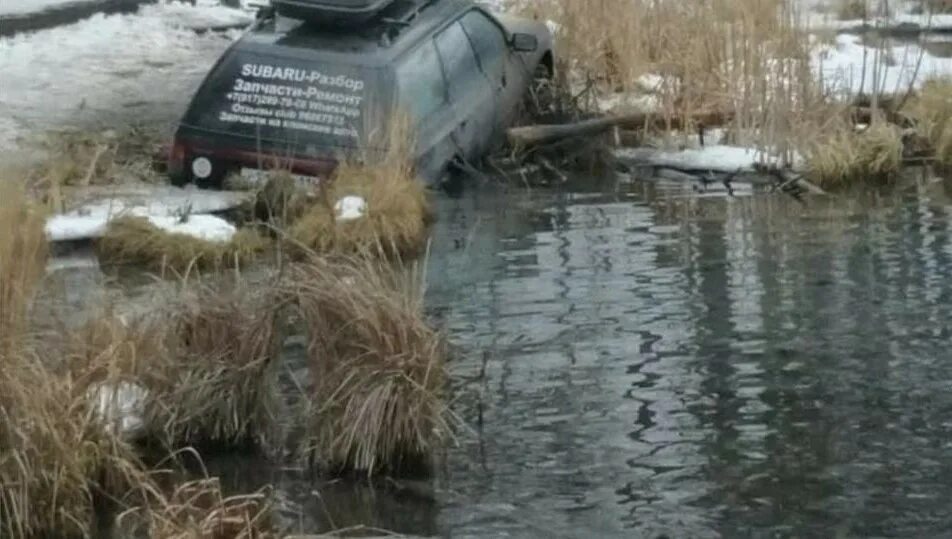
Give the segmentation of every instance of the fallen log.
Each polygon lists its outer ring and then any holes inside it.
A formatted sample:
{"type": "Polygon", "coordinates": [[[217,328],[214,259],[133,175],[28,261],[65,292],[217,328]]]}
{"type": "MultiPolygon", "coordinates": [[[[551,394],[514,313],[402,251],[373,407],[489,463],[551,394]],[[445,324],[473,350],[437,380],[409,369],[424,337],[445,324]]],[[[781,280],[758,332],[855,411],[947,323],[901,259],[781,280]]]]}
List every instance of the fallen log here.
{"type": "Polygon", "coordinates": [[[549,124],[525,126],[510,128],[507,132],[508,141],[513,147],[520,149],[557,142],[568,138],[592,136],[603,133],[616,127],[635,129],[651,128],[656,129],[681,129],[686,126],[705,127],[727,124],[731,119],[731,114],[720,112],[693,115],[686,119],[680,117],[666,118],[655,113],[639,113],[591,119],[565,124],[549,124]]]}
{"type": "MultiPolygon", "coordinates": [[[[666,176],[671,178],[673,171],[680,178],[697,180],[707,182],[716,181],[708,178],[717,176],[729,178],[728,182],[733,181],[770,186],[783,191],[793,188],[798,191],[818,195],[826,195],[826,191],[811,182],[798,172],[775,164],[743,163],[742,156],[720,155],[716,154],[704,155],[697,150],[684,152],[668,152],[647,148],[635,148],[615,152],[616,159],[623,165],[632,169],[647,167],[651,169],[665,169],[666,176]]],[[[747,152],[742,148],[734,148],[738,152],[747,152]]]]}

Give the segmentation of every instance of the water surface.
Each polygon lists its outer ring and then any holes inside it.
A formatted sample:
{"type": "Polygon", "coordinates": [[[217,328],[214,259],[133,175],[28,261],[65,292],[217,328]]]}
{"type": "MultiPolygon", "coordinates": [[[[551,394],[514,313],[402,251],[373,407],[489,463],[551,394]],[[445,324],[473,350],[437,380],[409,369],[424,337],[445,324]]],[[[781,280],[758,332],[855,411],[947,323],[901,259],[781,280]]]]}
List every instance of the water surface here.
{"type": "Polygon", "coordinates": [[[462,352],[451,364],[458,410],[471,429],[450,452],[432,490],[425,484],[382,480],[373,485],[318,480],[236,456],[210,463],[235,490],[276,482],[286,519],[305,532],[362,524],[413,534],[453,537],[946,537],[952,535],[952,325],[952,282],[952,210],[947,182],[914,182],[897,194],[871,201],[817,200],[804,207],[782,196],[726,198],[641,182],[573,187],[558,192],[491,189],[472,190],[460,199],[440,198],[429,272],[428,308],[462,352]]]}

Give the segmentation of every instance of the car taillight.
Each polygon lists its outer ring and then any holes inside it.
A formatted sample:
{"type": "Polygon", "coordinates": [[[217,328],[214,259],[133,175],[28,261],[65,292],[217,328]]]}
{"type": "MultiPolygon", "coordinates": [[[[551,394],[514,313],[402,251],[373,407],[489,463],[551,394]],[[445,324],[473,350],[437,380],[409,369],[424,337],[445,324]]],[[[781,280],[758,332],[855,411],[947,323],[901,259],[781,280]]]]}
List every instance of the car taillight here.
{"type": "Polygon", "coordinates": [[[169,152],[169,169],[170,173],[176,174],[180,173],[184,170],[186,151],[185,145],[177,139],[175,139],[169,152]]]}

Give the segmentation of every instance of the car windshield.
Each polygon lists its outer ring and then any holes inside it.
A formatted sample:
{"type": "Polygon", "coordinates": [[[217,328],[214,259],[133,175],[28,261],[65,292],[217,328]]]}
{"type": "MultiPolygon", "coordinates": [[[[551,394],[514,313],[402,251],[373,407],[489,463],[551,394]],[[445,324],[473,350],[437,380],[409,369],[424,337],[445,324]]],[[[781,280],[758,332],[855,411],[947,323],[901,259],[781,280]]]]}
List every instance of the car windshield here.
{"type": "Polygon", "coordinates": [[[185,118],[185,124],[204,130],[294,147],[305,145],[326,148],[354,149],[361,146],[364,133],[373,131],[389,98],[381,93],[380,71],[371,69],[232,51],[216,67],[199,90],[185,118]]]}

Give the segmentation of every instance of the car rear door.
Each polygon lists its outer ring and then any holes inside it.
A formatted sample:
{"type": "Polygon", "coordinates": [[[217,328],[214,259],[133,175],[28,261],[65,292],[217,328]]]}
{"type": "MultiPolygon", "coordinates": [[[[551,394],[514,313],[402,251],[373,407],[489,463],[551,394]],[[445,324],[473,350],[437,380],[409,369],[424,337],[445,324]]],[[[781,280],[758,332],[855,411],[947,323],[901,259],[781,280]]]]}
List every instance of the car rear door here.
{"type": "Polygon", "coordinates": [[[435,36],[435,42],[439,52],[448,85],[448,93],[455,123],[452,139],[460,155],[471,161],[479,159],[488,149],[489,143],[495,132],[496,104],[496,93],[480,69],[475,52],[468,36],[459,21],[455,21],[435,36]]]}
{"type": "Polygon", "coordinates": [[[396,112],[410,116],[416,148],[417,173],[429,182],[438,181],[444,172],[447,164],[456,152],[451,138],[456,125],[454,112],[451,108],[448,96],[447,84],[439,54],[432,38],[428,38],[398,61],[395,71],[397,90],[396,112]]]}
{"type": "Polygon", "coordinates": [[[478,8],[465,13],[460,22],[469,37],[475,51],[480,69],[495,94],[496,107],[493,139],[502,142],[505,129],[510,125],[514,113],[522,98],[524,85],[518,58],[514,58],[507,42],[507,33],[496,20],[478,8]]]}

